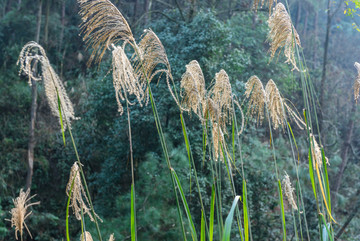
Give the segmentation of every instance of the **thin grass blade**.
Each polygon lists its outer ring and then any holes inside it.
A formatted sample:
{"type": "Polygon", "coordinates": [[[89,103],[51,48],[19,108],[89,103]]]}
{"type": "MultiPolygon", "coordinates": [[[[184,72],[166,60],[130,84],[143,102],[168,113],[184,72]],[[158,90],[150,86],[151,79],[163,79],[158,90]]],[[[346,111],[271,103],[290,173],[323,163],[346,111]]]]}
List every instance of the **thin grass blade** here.
{"type": "Polygon", "coordinates": [[[240,198],[240,196],[236,196],[232,204],[232,206],[228,215],[225,221],[225,225],[224,228],[222,241],[228,241],[230,240],[230,236],[231,228],[234,216],[234,212],[237,204],[240,198]]]}
{"type": "Polygon", "coordinates": [[[286,241],[286,228],[285,217],[284,208],[283,197],[281,183],[279,179],[278,181],[278,185],[279,191],[280,197],[279,195],[280,201],[281,210],[282,220],[283,236],[283,241],[286,241]]]}
{"type": "Polygon", "coordinates": [[[132,183],[131,188],[131,239],[132,241],[136,241],[137,240],[136,235],[136,225],[135,208],[135,197],[134,186],[132,183]]]}
{"type": "Polygon", "coordinates": [[[215,184],[213,184],[212,189],[211,199],[210,210],[210,214],[209,235],[209,241],[213,241],[213,237],[214,223],[214,215],[215,199],[216,195],[215,194],[216,190],[215,189],[215,184]]]}
{"type": "Polygon", "coordinates": [[[61,129],[63,140],[64,146],[66,146],[65,135],[64,127],[63,122],[61,107],[61,103],[60,99],[57,88],[56,90],[58,102],[58,106],[60,121],[61,129]]]}
{"type": "Polygon", "coordinates": [[[249,239],[249,225],[248,212],[247,199],[247,195],[246,182],[247,181],[243,180],[243,206],[244,224],[244,231],[245,241],[248,241],[249,239]]]}

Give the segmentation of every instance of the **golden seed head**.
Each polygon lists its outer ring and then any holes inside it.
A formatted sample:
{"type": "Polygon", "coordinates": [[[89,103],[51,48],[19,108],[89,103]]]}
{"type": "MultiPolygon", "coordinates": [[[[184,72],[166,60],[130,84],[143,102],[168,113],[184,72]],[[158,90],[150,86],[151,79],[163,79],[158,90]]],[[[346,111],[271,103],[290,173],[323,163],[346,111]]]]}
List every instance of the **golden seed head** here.
{"type": "Polygon", "coordinates": [[[215,160],[219,160],[217,159],[223,160],[223,156],[222,154],[220,144],[224,149],[224,136],[220,126],[215,122],[213,123],[212,124],[212,134],[213,146],[213,150],[215,158],[215,160]]]}
{"type": "Polygon", "coordinates": [[[21,50],[17,64],[20,65],[20,70],[19,74],[24,73],[29,77],[29,84],[31,87],[31,79],[38,81],[43,80],[46,95],[51,111],[54,116],[59,117],[59,122],[61,122],[59,111],[59,98],[61,105],[61,110],[64,128],[68,127],[71,128],[70,124],[72,119],[73,120],[79,119],[75,117],[73,106],[67,94],[63,83],[52,67],[47,57],[44,49],[40,45],[35,42],[31,41],[26,44],[21,50]],[[40,63],[41,69],[41,75],[35,75],[36,63],[40,63]],[[69,126],[67,125],[69,122],[69,126]]]}
{"type": "MultiPolygon", "coordinates": [[[[322,152],[320,147],[316,140],[316,139],[313,134],[310,133],[311,149],[312,161],[314,169],[315,169],[316,165],[319,169],[321,169],[323,165],[322,152]]],[[[327,165],[330,165],[328,158],[325,155],[325,161],[327,165]]]]}
{"type": "Polygon", "coordinates": [[[257,122],[261,124],[264,118],[264,114],[266,101],[266,94],[262,83],[258,77],[256,76],[251,76],[245,85],[245,97],[249,99],[248,104],[248,108],[247,115],[248,115],[256,119],[257,122]]]}
{"type": "Polygon", "coordinates": [[[186,72],[182,75],[181,84],[181,90],[180,95],[182,98],[182,109],[188,111],[192,111],[202,119],[203,117],[203,110],[205,105],[206,105],[205,101],[205,97],[206,93],[204,76],[199,64],[196,60],[192,60],[186,67],[186,72]]]}
{"type": "MultiPolygon", "coordinates": [[[[74,214],[77,220],[81,220],[81,211],[89,216],[91,221],[95,221],[93,216],[91,213],[90,204],[85,192],[84,187],[83,187],[80,175],[80,170],[78,165],[75,161],[71,169],[69,180],[66,188],[66,192],[67,196],[69,196],[71,191],[70,205],[68,206],[72,207],[73,211],[74,214]],[[85,202],[83,198],[83,196],[85,198],[85,202]]],[[[97,218],[101,221],[102,221],[96,213],[95,214],[96,218],[97,218]]]]}
{"type": "Polygon", "coordinates": [[[357,62],[356,61],[354,65],[357,70],[358,74],[356,80],[355,78],[354,87],[354,98],[357,103],[358,98],[359,100],[360,94],[360,64],[357,62]]]}
{"type": "Polygon", "coordinates": [[[30,216],[32,212],[27,212],[27,209],[31,206],[40,204],[40,202],[31,203],[27,203],[36,195],[29,197],[30,192],[29,188],[25,193],[21,188],[19,195],[16,199],[12,199],[15,207],[11,209],[10,213],[11,213],[12,216],[10,220],[6,220],[11,222],[11,227],[15,226],[15,236],[17,241],[18,239],[17,233],[19,232],[21,237],[23,236],[23,232],[24,226],[32,239],[31,234],[25,222],[26,218],[30,216]]]}
{"type": "Polygon", "coordinates": [[[85,233],[80,235],[80,241],[86,241],[84,240],[89,241],[93,241],[93,239],[91,235],[88,231],[85,231],[85,233]]]}
{"type": "Polygon", "coordinates": [[[286,196],[288,201],[294,210],[298,210],[298,208],[294,199],[293,192],[294,194],[294,189],[291,184],[290,179],[290,178],[286,172],[285,171],[285,175],[283,180],[282,181],[283,186],[283,190],[286,196]]]}
{"type": "Polygon", "coordinates": [[[110,48],[111,44],[115,44],[120,41],[128,42],[131,44],[135,42],[132,32],[126,20],[118,9],[108,0],[94,0],[90,1],[82,0],[78,0],[80,7],[79,13],[82,18],[82,23],[80,26],[83,38],[88,48],[94,48],[88,63],[90,65],[94,61],[100,63],[106,50],[110,48]]]}
{"type": "Polygon", "coordinates": [[[276,85],[272,79],[270,79],[267,84],[265,88],[266,97],[267,101],[267,106],[269,113],[270,118],[274,129],[277,129],[279,126],[284,127],[284,124],[286,124],[286,119],[285,112],[283,104],[283,101],[279,91],[276,85]]]}
{"type": "Polygon", "coordinates": [[[295,57],[295,44],[301,47],[299,35],[292,24],[291,19],[286,10],[285,6],[281,3],[276,3],[275,10],[270,17],[268,21],[270,31],[268,35],[268,38],[270,42],[270,46],[271,58],[274,58],[275,54],[278,49],[284,48],[284,52],[286,59],[285,63],[290,63],[293,65],[293,69],[299,70],[297,67],[295,57]]]}
{"type": "Polygon", "coordinates": [[[128,95],[135,95],[141,107],[144,96],[144,92],[140,83],[138,77],[134,72],[133,68],[122,47],[120,46],[113,46],[112,56],[113,76],[113,83],[115,90],[116,98],[118,105],[118,111],[123,115],[123,107],[120,101],[127,101],[131,105],[135,104],[128,100],[128,95]]]}

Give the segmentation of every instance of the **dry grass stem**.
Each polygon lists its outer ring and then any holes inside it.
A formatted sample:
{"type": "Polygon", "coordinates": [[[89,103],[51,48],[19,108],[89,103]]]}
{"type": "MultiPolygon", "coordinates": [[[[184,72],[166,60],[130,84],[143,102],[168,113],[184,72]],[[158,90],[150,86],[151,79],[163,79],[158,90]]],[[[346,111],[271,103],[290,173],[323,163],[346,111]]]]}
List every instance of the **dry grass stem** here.
{"type": "Polygon", "coordinates": [[[204,109],[206,105],[205,100],[206,96],[205,82],[204,78],[203,73],[199,64],[196,60],[192,60],[186,67],[186,72],[182,75],[181,84],[181,90],[180,95],[182,98],[182,109],[188,111],[192,110],[195,114],[199,116],[200,119],[203,119],[204,109]]]}
{"type": "Polygon", "coordinates": [[[284,48],[284,54],[287,59],[284,63],[291,63],[293,66],[293,70],[295,69],[299,71],[296,64],[295,55],[295,44],[301,47],[299,35],[292,24],[291,19],[287,12],[285,6],[281,3],[277,3],[275,9],[275,10],[270,17],[268,21],[269,26],[270,30],[268,37],[270,41],[270,46],[271,58],[274,58],[275,54],[278,49],[284,48]]]}
{"type": "Polygon", "coordinates": [[[171,94],[175,101],[179,106],[179,103],[172,90],[171,84],[170,83],[173,79],[171,72],[171,68],[167,56],[165,49],[157,35],[150,29],[146,29],[139,44],[138,45],[132,59],[134,62],[134,69],[136,74],[139,78],[144,89],[146,87],[145,95],[146,97],[146,104],[148,101],[148,93],[147,84],[151,82],[156,75],[159,81],[163,73],[165,75],[167,84],[171,94]],[[163,67],[156,68],[160,65],[163,67]]]}
{"type": "Polygon", "coordinates": [[[73,211],[73,212],[77,220],[81,220],[81,210],[83,211],[84,215],[87,214],[90,218],[90,220],[94,222],[94,218],[95,218],[97,218],[101,221],[102,221],[97,214],[96,217],[93,217],[91,213],[91,209],[87,206],[90,206],[89,201],[87,197],[83,186],[81,180],[80,174],[80,170],[78,165],[75,161],[71,169],[69,180],[66,189],[66,193],[68,197],[70,195],[70,191],[71,189],[70,207],[72,207],[73,211]],[[83,198],[83,196],[85,198],[85,202],[83,198]]]}
{"type": "Polygon", "coordinates": [[[282,179],[283,186],[283,190],[286,196],[288,201],[294,210],[298,210],[298,208],[294,199],[293,193],[294,195],[294,189],[291,184],[290,179],[290,178],[286,172],[285,171],[285,175],[283,181],[282,179]]]}
{"type": "Polygon", "coordinates": [[[359,100],[360,94],[360,64],[357,62],[356,61],[354,65],[357,70],[358,74],[356,80],[355,78],[354,87],[354,98],[357,103],[358,98],[359,100]]]}
{"type": "Polygon", "coordinates": [[[58,97],[59,97],[61,104],[62,119],[67,121],[63,122],[65,128],[67,127],[67,123],[71,124],[71,120],[77,119],[74,114],[73,106],[69,98],[66,93],[63,83],[52,67],[47,57],[44,49],[40,45],[35,42],[31,41],[25,45],[22,49],[20,53],[18,62],[16,63],[20,65],[20,74],[22,73],[26,74],[29,78],[29,85],[31,85],[31,79],[38,81],[43,80],[46,95],[51,111],[54,116],[59,117],[59,123],[60,121],[59,108],[58,97]],[[41,69],[41,75],[35,75],[35,69],[38,62],[40,63],[41,69]]]}
{"type": "Polygon", "coordinates": [[[86,232],[83,234],[81,234],[80,239],[80,241],[93,241],[93,239],[91,235],[88,231],[84,231],[86,232]]]}
{"type": "Polygon", "coordinates": [[[245,85],[245,97],[249,99],[248,104],[248,108],[247,115],[248,115],[256,119],[257,122],[261,124],[264,118],[264,114],[266,99],[266,94],[262,83],[258,77],[256,76],[251,76],[245,85]]]}
{"type": "Polygon", "coordinates": [[[15,226],[15,236],[17,241],[18,239],[17,232],[18,234],[19,231],[20,235],[22,241],[24,226],[32,239],[32,236],[25,222],[26,218],[27,218],[31,215],[32,211],[28,212],[27,213],[27,209],[31,206],[40,204],[40,202],[28,203],[35,195],[29,197],[30,192],[29,188],[25,193],[21,188],[19,195],[16,199],[12,199],[15,207],[10,210],[11,216],[12,214],[11,220],[6,219],[6,220],[11,222],[11,227],[15,226]]]}
{"type": "Polygon", "coordinates": [[[89,60],[88,64],[90,64],[94,61],[100,63],[105,51],[110,48],[111,44],[115,44],[120,41],[128,42],[132,45],[135,41],[131,30],[126,20],[118,9],[108,0],[78,0],[80,7],[79,13],[82,19],[81,30],[83,35],[83,39],[88,47],[92,47],[93,51],[89,60]]]}
{"type": "MultiPolygon", "coordinates": [[[[322,161],[322,153],[321,149],[316,140],[316,139],[313,134],[310,134],[311,142],[311,150],[312,160],[314,168],[316,164],[319,169],[319,171],[322,167],[323,162],[322,161]]],[[[327,165],[330,165],[328,158],[325,155],[325,160],[327,165]]]]}
{"type": "Polygon", "coordinates": [[[130,105],[134,104],[128,100],[128,95],[135,95],[141,107],[142,105],[142,101],[144,97],[144,92],[139,81],[138,76],[134,72],[133,68],[122,47],[113,45],[114,50],[112,52],[113,80],[113,84],[115,89],[117,104],[118,102],[118,111],[123,115],[123,107],[121,101],[126,100],[130,105]]]}

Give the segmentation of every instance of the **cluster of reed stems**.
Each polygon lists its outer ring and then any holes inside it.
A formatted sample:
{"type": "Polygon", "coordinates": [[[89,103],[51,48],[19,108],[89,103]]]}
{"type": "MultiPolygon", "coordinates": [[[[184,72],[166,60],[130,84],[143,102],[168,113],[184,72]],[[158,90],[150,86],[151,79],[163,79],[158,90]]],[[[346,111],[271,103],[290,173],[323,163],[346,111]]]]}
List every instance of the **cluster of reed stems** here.
{"type": "MultiPolygon", "coordinates": [[[[224,70],[218,71],[208,89],[199,63],[195,60],[186,65],[186,71],[182,77],[178,94],[165,49],[157,35],[150,29],[145,30],[139,43],[134,37],[128,23],[119,10],[108,0],[78,0],[82,19],[81,30],[85,44],[93,50],[88,63],[100,63],[108,49],[112,52],[113,85],[120,114],[124,113],[123,101],[127,112],[132,176],[131,187],[131,239],[137,241],[135,183],[131,130],[130,107],[135,104],[129,100],[129,96],[135,96],[136,102],[142,107],[150,102],[164,157],[167,164],[177,205],[180,226],[183,239],[187,240],[183,217],[185,213],[192,240],[213,240],[215,212],[216,211],[219,240],[229,240],[234,214],[241,240],[252,240],[249,203],[247,199],[246,176],[244,170],[240,138],[245,126],[245,119],[242,108],[231,88],[231,81],[224,70]],[[160,82],[164,76],[170,93],[178,107],[187,154],[189,159],[190,167],[194,172],[195,180],[201,206],[201,235],[197,233],[184,192],[176,172],[172,166],[155,99],[152,93],[151,82],[155,78],[160,82]],[[205,215],[208,211],[205,207],[201,193],[197,173],[183,112],[193,113],[198,117],[203,129],[203,162],[209,149],[213,182],[211,196],[210,215],[205,215]],[[223,175],[227,176],[234,200],[224,223],[222,212],[222,199],[223,175]],[[241,197],[236,193],[234,178],[236,171],[241,176],[243,186],[241,197]],[[241,125],[239,128],[237,113],[241,113],[241,125]],[[232,145],[228,147],[227,140],[230,136],[232,145]],[[129,47],[132,53],[130,59],[127,54],[129,47]],[[238,202],[242,203],[242,209],[239,208],[238,202]],[[240,159],[240,171],[237,165],[240,159]]],[[[304,120],[282,95],[273,80],[269,80],[265,87],[257,76],[252,76],[246,83],[245,97],[248,99],[247,118],[255,119],[260,125],[265,118],[269,121],[270,143],[272,149],[281,216],[283,240],[287,240],[284,200],[284,193],[291,207],[291,213],[297,240],[304,240],[303,234],[305,229],[308,241],[310,238],[299,175],[300,163],[295,154],[296,141],[289,121],[293,120],[299,127],[306,130],[309,146],[309,173],[316,203],[319,221],[319,235],[322,236],[322,229],[326,228],[328,234],[333,240],[333,233],[330,194],[327,170],[328,161],[320,144],[316,140],[313,125],[318,126],[314,97],[315,93],[300,46],[300,38],[291,22],[287,1],[286,6],[278,2],[268,21],[270,29],[269,35],[271,58],[275,56],[276,51],[283,48],[287,63],[292,64],[294,70],[299,70],[304,98],[304,120]],[[285,172],[282,179],[278,168],[272,131],[280,128],[287,134],[291,145],[293,165],[296,172],[296,183],[294,189],[290,176],[285,172]]],[[[47,97],[53,114],[58,116],[63,132],[66,126],[76,155],[76,161],[72,167],[66,191],[68,198],[66,213],[66,236],[69,241],[69,208],[72,207],[74,215],[81,223],[81,240],[92,240],[91,234],[86,229],[84,215],[87,214],[96,226],[98,239],[102,241],[99,224],[100,218],[95,212],[69,122],[75,118],[71,103],[60,80],[51,66],[42,47],[32,41],[25,46],[20,55],[20,69],[31,78],[41,80],[33,72],[32,68],[34,59],[42,63],[42,73],[47,97]],[[34,47],[39,50],[40,54],[33,53],[34,47]]],[[[32,205],[26,205],[28,195],[20,193],[25,210],[21,224],[25,225],[24,220],[31,214],[26,214],[26,208],[32,205]]],[[[22,227],[14,217],[11,221],[22,236],[22,227]]],[[[355,100],[358,96],[358,86],[355,90],[355,100]]],[[[270,0],[269,11],[274,2],[270,0]]],[[[115,240],[112,234],[108,240],[115,240]]],[[[359,86],[358,78],[354,85],[359,86]]]]}

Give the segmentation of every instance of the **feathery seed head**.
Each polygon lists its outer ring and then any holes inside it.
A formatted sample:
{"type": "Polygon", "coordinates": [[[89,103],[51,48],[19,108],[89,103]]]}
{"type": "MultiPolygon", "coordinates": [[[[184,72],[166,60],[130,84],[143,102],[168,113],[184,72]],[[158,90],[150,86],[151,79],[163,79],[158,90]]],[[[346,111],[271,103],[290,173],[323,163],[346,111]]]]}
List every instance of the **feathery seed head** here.
{"type": "Polygon", "coordinates": [[[354,87],[354,96],[356,103],[358,99],[359,99],[360,95],[360,64],[357,62],[356,61],[354,65],[357,70],[358,74],[356,80],[355,78],[354,87]]]}
{"type": "MultiPolygon", "coordinates": [[[[143,87],[147,86],[148,82],[151,82],[154,77],[159,74],[158,80],[160,80],[162,74],[165,74],[168,87],[172,96],[178,105],[179,104],[173,92],[169,81],[173,79],[170,66],[165,49],[157,35],[150,29],[145,29],[142,38],[135,50],[135,53],[132,58],[134,62],[134,70],[136,74],[139,78],[143,87]],[[159,65],[163,65],[163,68],[155,69],[159,65]]],[[[147,87],[145,92],[146,98],[146,104],[148,101],[148,91],[147,87]]]]}
{"type": "Polygon", "coordinates": [[[72,206],[73,212],[77,220],[81,220],[81,208],[85,216],[87,213],[90,218],[90,220],[94,222],[94,218],[98,218],[101,222],[102,221],[96,213],[96,217],[93,217],[91,213],[90,205],[83,186],[81,180],[80,174],[80,170],[78,165],[75,161],[71,169],[69,180],[66,188],[66,192],[67,196],[69,196],[71,192],[70,205],[68,206],[72,206]],[[85,202],[83,198],[83,196],[85,198],[85,202]]]}
{"type": "Polygon", "coordinates": [[[278,49],[284,48],[284,54],[287,59],[285,63],[290,63],[293,65],[293,69],[299,70],[296,65],[295,54],[295,44],[301,47],[299,35],[292,24],[291,19],[287,12],[285,6],[281,3],[277,3],[275,9],[275,10],[270,17],[268,21],[269,27],[270,27],[270,31],[268,35],[268,39],[270,40],[270,46],[271,58],[274,58],[275,54],[278,49]]]}
{"type": "MultiPolygon", "coordinates": [[[[261,3],[260,0],[254,0],[253,2],[252,9],[256,11],[258,11],[256,10],[260,7],[261,8],[264,6],[265,2],[265,0],[261,0],[261,3]]],[[[269,16],[271,13],[272,7],[275,1],[276,4],[277,2],[277,0],[268,0],[269,16]]]]}
{"type": "Polygon", "coordinates": [[[282,181],[283,186],[283,190],[286,196],[288,201],[294,210],[298,210],[298,208],[294,199],[293,193],[294,189],[291,184],[290,179],[290,178],[286,172],[285,171],[285,175],[283,180],[282,181]]]}
{"type": "Polygon", "coordinates": [[[85,231],[85,233],[80,235],[80,241],[86,241],[84,240],[89,241],[93,241],[93,239],[90,233],[91,232],[85,231]]]}
{"type": "Polygon", "coordinates": [[[221,144],[224,148],[224,136],[220,126],[215,121],[212,125],[212,132],[213,148],[215,159],[216,160],[218,160],[218,156],[220,159],[221,160],[223,160],[223,156],[219,151],[221,150],[220,146],[221,144]],[[219,155],[219,153],[220,154],[220,158],[219,155]]]}
{"type": "MultiPolygon", "coordinates": [[[[320,170],[322,167],[322,152],[320,147],[315,138],[313,134],[310,133],[311,149],[311,153],[312,157],[313,167],[317,166],[320,170]]],[[[325,155],[325,160],[327,165],[330,165],[328,158],[325,155]]]]}
{"type": "Polygon", "coordinates": [[[25,45],[22,49],[20,53],[18,62],[16,63],[20,65],[20,75],[22,72],[29,77],[29,84],[31,87],[31,79],[38,81],[43,80],[46,95],[51,111],[54,116],[59,117],[59,121],[60,123],[59,106],[59,101],[60,99],[61,107],[62,119],[67,121],[64,121],[64,128],[66,128],[68,123],[70,124],[71,120],[79,119],[75,117],[73,106],[69,98],[66,93],[63,83],[52,67],[47,57],[44,49],[40,45],[35,42],[31,41],[25,45]],[[41,66],[41,75],[37,76],[34,74],[37,61],[41,66]]]}
{"type": "Polygon", "coordinates": [[[90,1],[82,0],[78,0],[80,7],[80,11],[79,13],[83,21],[80,27],[83,35],[83,39],[88,47],[94,48],[88,63],[90,65],[95,60],[96,63],[100,63],[105,52],[111,45],[121,41],[129,42],[130,44],[134,44],[135,42],[132,32],[126,20],[118,9],[108,0],[94,0],[90,1]]]}
{"type": "Polygon", "coordinates": [[[280,126],[283,127],[286,122],[285,110],[284,109],[282,98],[278,89],[276,85],[272,79],[270,79],[267,84],[265,88],[266,97],[267,101],[267,106],[271,120],[274,129],[276,129],[280,126]]]}
{"type": "Polygon", "coordinates": [[[128,95],[135,95],[141,107],[142,105],[142,101],[144,97],[144,92],[142,88],[137,75],[135,74],[131,64],[125,53],[123,48],[120,46],[113,46],[114,50],[112,52],[113,79],[113,83],[115,90],[116,98],[118,105],[118,111],[123,115],[123,107],[120,101],[126,100],[130,105],[134,104],[128,100],[128,95]]]}
{"type": "Polygon", "coordinates": [[[266,99],[266,94],[262,83],[258,77],[256,76],[251,76],[245,85],[245,97],[249,99],[248,104],[248,108],[247,115],[249,115],[256,119],[257,122],[261,124],[264,118],[264,114],[266,99]]]}
{"type": "Polygon", "coordinates": [[[223,129],[225,132],[226,130],[226,124],[227,120],[231,121],[232,115],[232,91],[230,82],[227,73],[222,69],[220,72],[216,73],[215,78],[215,83],[211,90],[210,95],[212,100],[216,105],[218,109],[217,114],[219,115],[215,116],[210,116],[210,117],[213,121],[216,120],[220,125],[223,129]]]}
{"type": "Polygon", "coordinates": [[[15,236],[17,241],[18,239],[17,233],[19,232],[21,237],[23,236],[23,232],[24,226],[32,239],[31,234],[25,222],[26,218],[30,216],[32,212],[27,212],[27,209],[31,206],[40,204],[40,202],[30,203],[28,203],[35,195],[28,197],[30,193],[30,189],[28,189],[25,193],[21,188],[19,195],[16,199],[12,199],[15,207],[10,210],[11,216],[12,214],[11,220],[6,220],[11,222],[11,227],[15,226],[15,236]]]}
{"type": "Polygon", "coordinates": [[[205,97],[206,93],[204,76],[199,64],[196,60],[192,60],[186,67],[186,72],[182,75],[181,84],[181,90],[180,95],[182,98],[182,102],[183,110],[189,111],[191,110],[202,119],[203,111],[205,105],[206,105],[205,101],[205,97]]]}
{"type": "Polygon", "coordinates": [[[115,241],[114,234],[111,234],[108,241],[115,241]]]}

